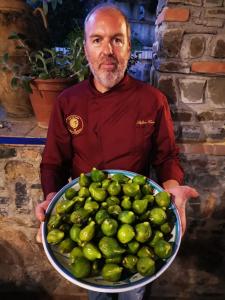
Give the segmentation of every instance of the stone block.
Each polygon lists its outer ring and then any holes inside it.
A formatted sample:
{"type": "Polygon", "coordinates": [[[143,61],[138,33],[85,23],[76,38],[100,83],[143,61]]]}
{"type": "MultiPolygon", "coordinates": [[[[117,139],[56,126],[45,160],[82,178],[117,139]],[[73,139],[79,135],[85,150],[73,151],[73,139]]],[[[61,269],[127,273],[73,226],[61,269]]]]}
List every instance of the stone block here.
{"type": "Polygon", "coordinates": [[[205,123],[207,124],[203,124],[203,129],[205,133],[207,142],[208,141],[224,141],[225,137],[225,133],[224,122],[214,122],[213,124],[209,123],[211,124],[205,123]]]}
{"type": "Polygon", "coordinates": [[[179,61],[171,60],[166,60],[168,61],[162,60],[160,61],[158,61],[157,70],[161,72],[181,73],[186,73],[186,74],[190,73],[190,67],[188,63],[184,63],[179,61]]]}
{"type": "Polygon", "coordinates": [[[40,161],[41,159],[41,155],[39,150],[26,148],[20,151],[20,156],[22,159],[26,158],[26,160],[36,161],[40,161]]]}
{"type": "Polygon", "coordinates": [[[25,208],[29,202],[29,199],[27,193],[27,188],[26,183],[18,182],[16,182],[15,187],[16,198],[15,199],[16,208],[19,209],[24,207],[25,208]]]}
{"type": "Polygon", "coordinates": [[[203,55],[205,47],[205,38],[203,37],[193,37],[190,42],[190,54],[192,58],[201,57],[203,55]]]}
{"type": "Polygon", "coordinates": [[[162,10],[167,4],[167,0],[159,0],[158,3],[156,13],[157,17],[158,16],[162,10]]]}
{"type": "Polygon", "coordinates": [[[4,207],[0,206],[0,218],[3,217],[7,217],[8,215],[8,211],[7,207],[3,206],[4,207]]]}
{"type": "Polygon", "coordinates": [[[223,35],[217,35],[217,36],[214,40],[213,38],[212,45],[213,43],[212,47],[211,56],[215,57],[216,58],[221,58],[221,59],[225,58],[225,36],[223,35]]]}
{"type": "MultiPolygon", "coordinates": [[[[217,28],[213,28],[204,26],[190,26],[185,28],[185,34],[193,34],[197,35],[197,34],[201,35],[205,34],[204,35],[208,34],[206,35],[216,35],[218,33],[218,29],[217,28]]],[[[204,23],[204,21],[200,20],[200,24],[204,23]]]]}
{"type": "Polygon", "coordinates": [[[3,205],[4,203],[4,205],[9,203],[9,198],[7,197],[0,197],[0,205],[3,205]]]}
{"type": "Polygon", "coordinates": [[[175,3],[190,5],[197,6],[202,6],[202,0],[182,0],[184,1],[180,0],[168,0],[168,3],[174,4],[175,3]]]}
{"type": "Polygon", "coordinates": [[[181,49],[181,57],[184,58],[197,58],[203,56],[205,48],[206,40],[207,39],[203,36],[199,35],[184,35],[184,38],[181,49]]]}
{"type": "Polygon", "coordinates": [[[8,216],[8,208],[10,200],[9,197],[2,197],[1,195],[0,200],[0,217],[4,217],[8,216]]]}
{"type": "Polygon", "coordinates": [[[41,184],[39,183],[35,184],[33,184],[31,185],[31,189],[41,189],[41,184]]]}
{"type": "Polygon", "coordinates": [[[215,61],[201,61],[197,62],[193,62],[191,66],[191,71],[194,72],[198,73],[215,74],[225,74],[225,62],[215,61]]]}
{"type": "Polygon", "coordinates": [[[219,8],[211,9],[213,8],[208,8],[207,10],[206,8],[205,15],[207,17],[221,19],[225,19],[225,8],[219,8]]]}
{"type": "Polygon", "coordinates": [[[6,184],[5,183],[5,175],[4,168],[4,164],[0,164],[0,189],[3,188],[1,189],[5,189],[6,184]]]}
{"type": "Polygon", "coordinates": [[[183,30],[179,29],[168,29],[170,30],[165,30],[162,34],[162,36],[160,40],[160,50],[159,50],[162,55],[167,57],[174,58],[179,56],[180,50],[181,45],[184,32],[183,30]]]}
{"type": "Polygon", "coordinates": [[[204,5],[202,6],[207,7],[221,7],[223,4],[223,0],[204,0],[204,5]]]}
{"type": "Polygon", "coordinates": [[[202,12],[202,9],[201,8],[193,7],[195,8],[191,9],[191,13],[190,13],[192,17],[192,20],[196,20],[193,18],[197,18],[197,20],[199,20],[201,16],[202,12]]]}
{"type": "Polygon", "coordinates": [[[202,138],[202,131],[200,126],[194,125],[182,125],[181,132],[180,140],[181,139],[183,141],[200,141],[202,138]]]}
{"type": "Polygon", "coordinates": [[[205,111],[197,113],[196,118],[197,116],[197,120],[201,122],[202,121],[225,121],[225,111],[218,111],[212,110],[210,111],[205,111]]]}
{"type": "Polygon", "coordinates": [[[183,103],[192,104],[203,103],[204,101],[204,96],[206,83],[206,79],[190,78],[184,78],[178,80],[181,94],[181,100],[183,103]]]}
{"type": "Polygon", "coordinates": [[[162,23],[163,22],[186,22],[189,20],[190,14],[190,10],[187,8],[169,8],[167,7],[162,10],[162,11],[158,16],[156,20],[156,25],[158,25],[162,23]]]}
{"type": "Polygon", "coordinates": [[[1,146],[0,151],[0,159],[4,159],[14,157],[17,155],[16,149],[14,148],[6,148],[1,146]]]}
{"type": "MultiPolygon", "coordinates": [[[[223,143],[211,143],[207,142],[209,143],[182,143],[178,145],[181,152],[187,155],[194,154],[199,154],[202,158],[205,154],[206,155],[216,158],[218,162],[215,167],[216,170],[219,170],[220,166],[223,166],[224,164],[225,148],[225,144],[223,143]]],[[[205,162],[202,167],[205,168],[205,162]]],[[[197,163],[193,162],[193,166],[197,163]]]]}
{"type": "Polygon", "coordinates": [[[193,113],[190,111],[178,110],[174,110],[176,111],[172,111],[172,117],[173,121],[178,122],[190,122],[192,119],[193,113]]]}
{"type": "Polygon", "coordinates": [[[224,22],[223,20],[215,19],[207,18],[203,20],[203,25],[207,27],[213,27],[222,28],[224,26],[224,22]]]}
{"type": "Polygon", "coordinates": [[[212,79],[208,79],[208,82],[206,92],[207,97],[214,107],[221,108],[225,108],[225,99],[224,95],[225,87],[225,78],[210,78],[212,79]]]}
{"type": "Polygon", "coordinates": [[[181,129],[182,131],[180,124],[178,122],[174,122],[174,133],[176,141],[177,141],[180,139],[181,133],[181,129]]]}
{"type": "Polygon", "coordinates": [[[10,160],[6,163],[5,168],[6,179],[10,181],[14,181],[21,177],[22,178],[26,178],[27,181],[33,183],[37,180],[38,176],[38,171],[32,164],[22,161],[15,160],[11,161],[10,160]]]}
{"type": "Polygon", "coordinates": [[[176,91],[175,84],[172,77],[168,76],[161,76],[159,79],[158,84],[158,88],[167,96],[168,100],[168,102],[172,104],[177,102],[177,96],[176,91]]]}
{"type": "Polygon", "coordinates": [[[150,79],[149,83],[154,86],[157,86],[158,78],[158,73],[154,67],[152,66],[150,70],[150,79]]]}

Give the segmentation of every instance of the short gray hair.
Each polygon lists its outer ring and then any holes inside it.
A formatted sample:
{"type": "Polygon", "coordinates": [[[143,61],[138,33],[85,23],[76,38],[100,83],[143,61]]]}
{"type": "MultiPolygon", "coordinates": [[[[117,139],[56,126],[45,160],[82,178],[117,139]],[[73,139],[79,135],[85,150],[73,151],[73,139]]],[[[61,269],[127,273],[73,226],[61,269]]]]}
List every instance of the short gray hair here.
{"type": "Polygon", "coordinates": [[[107,3],[101,3],[93,8],[88,14],[85,19],[84,24],[84,39],[86,39],[86,25],[92,15],[93,14],[97,11],[99,10],[103,10],[112,9],[117,11],[121,14],[125,21],[127,30],[128,38],[130,41],[131,37],[131,31],[129,22],[127,17],[122,11],[119,7],[113,4],[107,3]]]}

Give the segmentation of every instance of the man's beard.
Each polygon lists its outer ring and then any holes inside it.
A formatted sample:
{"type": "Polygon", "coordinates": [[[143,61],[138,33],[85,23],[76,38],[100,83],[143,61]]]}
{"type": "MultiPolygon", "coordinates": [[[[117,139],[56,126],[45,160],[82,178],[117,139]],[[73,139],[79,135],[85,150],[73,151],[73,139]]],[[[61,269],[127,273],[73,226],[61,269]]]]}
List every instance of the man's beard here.
{"type": "Polygon", "coordinates": [[[92,73],[95,79],[103,86],[108,89],[112,88],[114,86],[120,82],[123,78],[127,67],[127,61],[125,60],[121,63],[116,62],[116,69],[114,70],[102,70],[99,68],[101,64],[99,64],[96,66],[89,62],[89,66],[92,73]]]}

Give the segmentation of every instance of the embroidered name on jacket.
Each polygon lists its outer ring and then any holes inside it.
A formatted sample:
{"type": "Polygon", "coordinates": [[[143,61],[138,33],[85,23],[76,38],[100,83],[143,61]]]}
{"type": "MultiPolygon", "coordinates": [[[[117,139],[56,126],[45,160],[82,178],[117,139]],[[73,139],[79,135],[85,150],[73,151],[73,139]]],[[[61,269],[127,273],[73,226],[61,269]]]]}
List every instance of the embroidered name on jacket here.
{"type": "Polygon", "coordinates": [[[76,115],[71,115],[67,117],[66,120],[68,130],[73,134],[77,135],[82,132],[83,128],[84,128],[84,124],[82,118],[80,116],[76,115]]]}
{"type": "Polygon", "coordinates": [[[151,120],[138,120],[136,123],[136,125],[140,126],[151,125],[155,124],[155,121],[151,120]]]}

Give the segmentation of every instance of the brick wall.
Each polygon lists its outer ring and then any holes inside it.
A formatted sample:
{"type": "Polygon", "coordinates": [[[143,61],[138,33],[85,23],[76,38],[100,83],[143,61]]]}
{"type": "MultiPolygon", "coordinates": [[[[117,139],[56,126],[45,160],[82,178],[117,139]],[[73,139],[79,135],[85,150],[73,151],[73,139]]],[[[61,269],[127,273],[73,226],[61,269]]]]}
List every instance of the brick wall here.
{"type": "Polygon", "coordinates": [[[225,99],[224,95],[225,85],[225,1],[219,0],[186,0],[182,1],[174,0],[160,0],[158,4],[156,26],[156,41],[154,44],[154,61],[152,70],[151,81],[165,93],[169,100],[175,123],[176,136],[178,140],[192,142],[220,141],[225,140],[225,99]]]}

